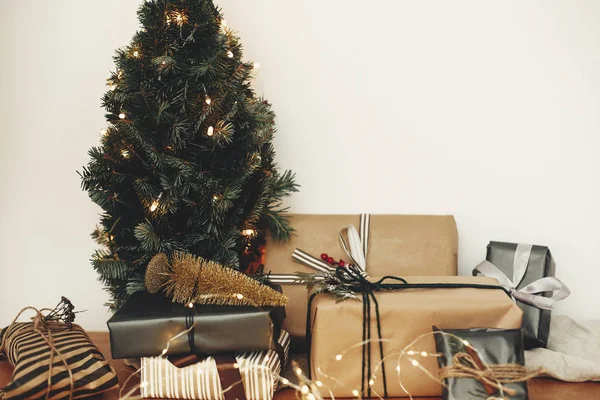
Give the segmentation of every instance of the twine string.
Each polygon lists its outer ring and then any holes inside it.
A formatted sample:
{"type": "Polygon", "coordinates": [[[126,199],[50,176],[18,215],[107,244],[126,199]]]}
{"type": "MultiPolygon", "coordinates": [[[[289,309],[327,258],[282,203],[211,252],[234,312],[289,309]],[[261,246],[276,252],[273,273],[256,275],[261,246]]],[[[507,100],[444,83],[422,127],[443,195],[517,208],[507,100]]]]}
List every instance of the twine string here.
{"type": "Polygon", "coordinates": [[[516,390],[503,386],[506,384],[524,382],[541,375],[541,370],[528,371],[524,366],[517,364],[506,364],[486,365],[481,368],[471,355],[467,353],[461,352],[453,356],[453,365],[445,367],[440,370],[440,379],[455,378],[472,378],[478,380],[483,384],[494,388],[505,393],[510,396],[516,395],[516,390]]]}

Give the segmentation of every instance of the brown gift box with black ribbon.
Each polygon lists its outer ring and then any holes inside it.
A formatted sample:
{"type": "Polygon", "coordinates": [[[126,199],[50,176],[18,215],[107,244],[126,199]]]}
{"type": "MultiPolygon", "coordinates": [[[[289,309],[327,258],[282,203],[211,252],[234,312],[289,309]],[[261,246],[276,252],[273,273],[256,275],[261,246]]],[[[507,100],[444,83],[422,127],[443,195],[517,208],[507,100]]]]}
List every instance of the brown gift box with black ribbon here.
{"type": "Polygon", "coordinates": [[[443,329],[495,328],[502,329],[517,329],[521,327],[523,313],[494,279],[482,277],[405,277],[408,284],[459,285],[484,285],[479,287],[460,287],[412,288],[374,291],[381,324],[377,324],[375,306],[371,301],[370,322],[371,339],[370,350],[370,374],[365,374],[361,366],[367,364],[363,358],[363,325],[365,312],[363,300],[347,300],[339,303],[331,294],[321,294],[314,297],[311,306],[311,351],[310,355],[311,379],[323,383],[322,394],[329,398],[329,389],[336,398],[355,397],[364,388],[363,396],[367,396],[366,390],[370,387],[372,396],[384,396],[382,369],[385,369],[388,397],[416,396],[440,396],[442,392],[441,384],[422,371],[419,365],[437,376],[439,371],[438,361],[435,356],[422,357],[421,352],[431,355],[436,354],[435,342],[431,327],[437,326],[443,329]],[[385,360],[384,368],[380,364],[378,325],[380,326],[385,360]],[[398,363],[398,357],[403,350],[407,350],[398,363]],[[420,335],[426,335],[411,345],[420,335]],[[400,380],[406,390],[401,387],[400,380]]]}
{"type": "Polygon", "coordinates": [[[283,243],[267,241],[264,272],[270,272],[274,282],[282,285],[284,293],[290,300],[286,308],[287,317],[283,327],[292,337],[292,346],[297,352],[307,349],[305,338],[307,303],[307,290],[303,285],[293,284],[295,272],[315,272],[315,270],[293,261],[291,256],[297,248],[317,258],[325,252],[336,260],[343,259],[349,262],[348,258],[339,247],[337,233],[342,226],[357,225],[368,246],[367,271],[371,276],[457,276],[458,235],[454,216],[410,215],[377,215],[373,214],[339,215],[290,214],[292,224],[297,233],[290,241],[283,243]]]}

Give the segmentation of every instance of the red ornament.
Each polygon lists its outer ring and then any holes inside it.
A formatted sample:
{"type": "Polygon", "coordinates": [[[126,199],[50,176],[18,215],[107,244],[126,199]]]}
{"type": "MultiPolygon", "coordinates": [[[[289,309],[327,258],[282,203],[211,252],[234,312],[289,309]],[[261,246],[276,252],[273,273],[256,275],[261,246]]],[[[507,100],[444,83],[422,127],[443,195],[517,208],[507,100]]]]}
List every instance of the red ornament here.
{"type": "Polygon", "coordinates": [[[328,263],[332,265],[335,263],[335,259],[334,261],[333,257],[328,257],[327,260],[328,263]]]}
{"type": "Polygon", "coordinates": [[[344,261],[340,259],[338,263],[338,264],[340,267],[344,267],[346,265],[345,261],[344,261]]]}
{"type": "Polygon", "coordinates": [[[321,259],[325,261],[327,261],[328,257],[329,256],[325,253],[322,253],[321,255],[321,259]]]}

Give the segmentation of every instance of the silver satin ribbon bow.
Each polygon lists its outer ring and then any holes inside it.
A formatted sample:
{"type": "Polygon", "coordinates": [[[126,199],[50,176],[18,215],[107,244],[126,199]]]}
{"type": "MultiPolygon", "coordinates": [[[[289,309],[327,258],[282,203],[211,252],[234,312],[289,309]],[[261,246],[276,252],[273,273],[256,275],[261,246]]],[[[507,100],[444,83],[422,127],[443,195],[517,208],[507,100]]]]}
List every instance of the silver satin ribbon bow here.
{"type": "Polygon", "coordinates": [[[366,256],[368,249],[368,243],[363,241],[360,236],[357,229],[354,225],[350,225],[339,230],[339,244],[351,260],[351,264],[360,269],[360,273],[366,278],[370,277],[366,271],[367,267],[366,256]]]}
{"type": "Polygon", "coordinates": [[[496,278],[503,287],[508,290],[513,298],[540,309],[549,310],[553,308],[555,302],[564,299],[570,295],[570,291],[567,286],[558,279],[554,277],[544,277],[520,289],[517,289],[523,278],[527,269],[533,245],[518,244],[515,254],[513,264],[513,275],[512,280],[505,275],[500,269],[490,262],[486,260],[482,262],[473,270],[474,274],[483,275],[489,277],[496,278]],[[553,292],[553,297],[542,297],[543,292],[553,292]]]}

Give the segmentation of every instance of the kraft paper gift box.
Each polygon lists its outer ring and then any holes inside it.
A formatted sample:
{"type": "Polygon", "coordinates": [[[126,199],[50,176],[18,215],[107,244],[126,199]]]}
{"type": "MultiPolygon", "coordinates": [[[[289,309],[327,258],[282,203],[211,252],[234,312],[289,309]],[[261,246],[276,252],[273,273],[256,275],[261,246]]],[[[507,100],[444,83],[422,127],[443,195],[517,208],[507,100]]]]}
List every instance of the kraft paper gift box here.
{"type": "MultiPolygon", "coordinates": [[[[465,288],[432,288],[380,291],[375,293],[380,315],[388,393],[389,397],[401,397],[409,395],[399,384],[397,368],[398,354],[420,336],[432,332],[433,325],[443,329],[461,329],[482,328],[517,329],[521,327],[523,312],[499,286],[494,279],[482,277],[406,277],[407,283],[457,283],[495,286],[495,289],[465,288]]],[[[322,381],[324,389],[320,393],[328,397],[329,389],[336,397],[356,397],[356,391],[360,392],[363,379],[362,362],[362,346],[358,345],[363,341],[363,301],[349,300],[338,303],[329,293],[315,296],[311,308],[311,329],[312,335],[310,359],[312,381],[322,381]]],[[[411,359],[416,360],[436,377],[439,372],[437,357],[423,357],[419,354],[424,351],[430,354],[436,354],[435,340],[432,334],[424,336],[409,349],[415,351],[414,357],[403,356],[400,361],[401,373],[400,378],[407,391],[414,396],[440,396],[442,392],[441,384],[428,377],[423,371],[412,365],[411,359]]],[[[379,343],[371,343],[372,373],[376,376],[371,387],[373,395],[384,393],[381,370],[374,372],[376,364],[380,364],[379,343]]],[[[371,315],[371,325],[372,339],[376,338],[377,326],[373,309],[371,315]]]]}
{"type": "Polygon", "coordinates": [[[277,350],[270,350],[218,355],[207,357],[185,357],[181,358],[145,357],[141,359],[141,382],[144,382],[141,389],[142,398],[162,398],[208,400],[271,400],[278,386],[279,380],[279,374],[287,361],[290,341],[289,333],[282,331],[277,341],[279,345],[277,350]]]}
{"type": "MultiPolygon", "coordinates": [[[[267,241],[264,270],[275,278],[279,275],[288,277],[296,272],[315,272],[314,270],[293,261],[291,256],[297,247],[317,258],[325,252],[336,260],[342,259],[350,261],[340,248],[338,241],[338,232],[341,227],[353,224],[360,227],[360,231],[365,234],[368,245],[367,272],[372,276],[392,275],[397,276],[457,276],[458,235],[454,216],[408,215],[335,215],[291,214],[291,224],[297,231],[290,241],[283,243],[267,241]]],[[[292,346],[297,350],[304,350],[308,347],[305,342],[307,302],[307,289],[302,285],[286,283],[285,279],[275,281],[283,286],[283,292],[290,300],[286,308],[287,317],[283,327],[292,337],[292,346]]]]}
{"type": "Polygon", "coordinates": [[[490,242],[487,248],[486,260],[474,269],[473,275],[483,275],[498,279],[499,283],[512,291],[516,302],[524,312],[523,323],[523,333],[525,340],[525,348],[546,347],[548,340],[551,316],[551,309],[554,302],[569,297],[570,291],[561,281],[554,277],[556,268],[555,263],[548,247],[543,246],[498,242],[490,242]]]}

